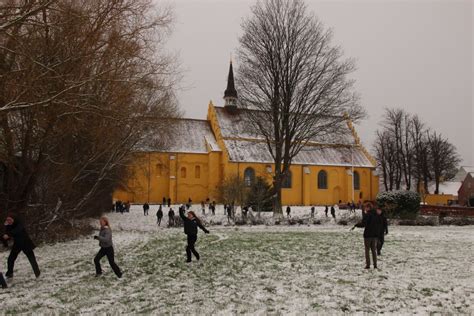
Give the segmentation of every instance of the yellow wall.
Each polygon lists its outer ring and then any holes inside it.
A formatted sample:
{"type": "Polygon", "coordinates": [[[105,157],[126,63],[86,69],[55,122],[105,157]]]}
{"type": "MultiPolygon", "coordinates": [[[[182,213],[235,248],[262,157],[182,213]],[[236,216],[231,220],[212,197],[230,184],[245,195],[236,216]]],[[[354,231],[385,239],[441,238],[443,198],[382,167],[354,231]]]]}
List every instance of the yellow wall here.
{"type": "MultiPolygon", "coordinates": [[[[134,161],[129,168],[131,176],[126,189],[117,189],[113,196],[115,200],[129,201],[133,203],[160,203],[163,197],[171,197],[173,203],[186,203],[190,197],[195,204],[207,199],[219,201],[218,188],[223,180],[238,174],[243,180],[245,168],[252,167],[255,171],[255,175],[265,178],[271,184],[274,168],[272,164],[256,163],[238,163],[230,162],[221,133],[214,106],[210,103],[207,117],[215,136],[217,142],[222,152],[211,151],[208,147],[208,154],[184,153],[136,153],[134,161]],[[200,168],[199,178],[196,175],[196,165],[200,168]],[[186,176],[183,177],[182,168],[186,168],[186,176]],[[271,168],[272,172],[268,172],[267,168],[271,168]]],[[[287,205],[329,205],[334,204],[341,200],[344,204],[352,200],[352,177],[349,168],[338,166],[314,166],[292,165],[290,169],[292,176],[292,187],[282,189],[282,204],[287,205]],[[317,182],[318,172],[324,169],[328,175],[328,189],[318,189],[317,182]]],[[[373,168],[354,168],[360,174],[360,190],[354,191],[354,201],[374,200],[378,192],[378,178],[373,175],[373,168]]],[[[356,138],[355,130],[349,124],[356,138]]]]}
{"type": "Polygon", "coordinates": [[[449,194],[429,194],[425,196],[425,200],[423,201],[427,204],[432,205],[448,205],[448,200],[453,200],[451,201],[457,200],[457,196],[456,196],[449,194]]]}

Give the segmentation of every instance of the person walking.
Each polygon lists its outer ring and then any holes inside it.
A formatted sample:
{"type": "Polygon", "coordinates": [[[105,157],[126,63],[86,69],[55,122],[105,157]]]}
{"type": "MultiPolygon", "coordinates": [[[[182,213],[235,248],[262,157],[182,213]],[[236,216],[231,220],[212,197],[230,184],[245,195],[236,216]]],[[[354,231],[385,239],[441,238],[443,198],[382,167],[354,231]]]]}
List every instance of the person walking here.
{"type": "Polygon", "coordinates": [[[313,205],[311,208],[311,218],[314,218],[315,211],[315,207],[313,205]]]}
{"type": "Polygon", "coordinates": [[[199,262],[200,256],[198,252],[197,252],[195,248],[195,244],[197,240],[198,226],[202,230],[207,234],[209,234],[209,230],[208,230],[203,226],[201,221],[196,215],[193,211],[189,211],[186,217],[184,208],[180,208],[179,213],[180,216],[183,221],[184,232],[187,236],[187,240],[186,253],[187,258],[186,262],[188,263],[192,261],[192,253],[199,262]]]}
{"type": "Polygon", "coordinates": [[[148,212],[150,207],[148,203],[146,201],[145,204],[143,206],[144,216],[148,216],[148,212]]]}
{"type": "Polygon", "coordinates": [[[168,214],[168,219],[169,217],[168,223],[168,227],[173,227],[175,224],[175,214],[173,209],[171,208],[170,207],[168,214]]]}
{"type": "Polygon", "coordinates": [[[99,235],[94,236],[94,239],[99,240],[100,250],[94,258],[94,262],[96,271],[96,277],[102,275],[102,269],[100,264],[100,260],[105,256],[107,256],[108,261],[112,269],[118,278],[122,278],[122,273],[119,267],[115,262],[114,257],[114,251],[112,239],[112,233],[109,221],[106,216],[103,216],[99,219],[100,227],[99,235]]]}
{"type": "Polygon", "coordinates": [[[326,204],[325,209],[325,216],[328,217],[328,207],[326,204]]]}
{"type": "Polygon", "coordinates": [[[364,207],[364,214],[361,222],[355,225],[352,229],[356,227],[364,227],[364,231],[363,235],[364,239],[365,256],[366,264],[365,269],[370,269],[370,253],[372,253],[372,258],[374,269],[377,269],[377,246],[380,234],[380,232],[383,228],[383,222],[382,218],[373,208],[372,204],[368,203],[364,207]]]}
{"type": "Polygon", "coordinates": [[[167,203],[168,207],[171,207],[171,200],[170,196],[167,200],[167,203]]]}
{"type": "Polygon", "coordinates": [[[5,224],[6,231],[2,238],[5,242],[10,239],[13,239],[13,245],[11,251],[7,260],[7,271],[5,275],[8,278],[12,278],[14,273],[14,265],[19,253],[23,252],[27,257],[37,279],[40,275],[40,270],[38,266],[34,252],[34,250],[36,247],[30,238],[24,226],[19,219],[13,215],[9,215],[6,217],[5,224]]]}
{"type": "Polygon", "coordinates": [[[211,205],[211,210],[213,217],[215,214],[216,207],[216,203],[214,200],[211,205]]]}
{"type": "Polygon", "coordinates": [[[160,205],[158,210],[156,214],[157,219],[157,223],[159,227],[161,223],[161,221],[163,216],[162,205],[160,205]]]}
{"type": "Polygon", "coordinates": [[[382,226],[380,231],[379,234],[377,246],[377,255],[379,256],[381,255],[381,251],[384,243],[384,236],[388,234],[388,224],[387,219],[384,214],[381,208],[379,207],[377,207],[376,211],[378,215],[382,218],[382,226]]]}
{"type": "Polygon", "coordinates": [[[331,214],[334,219],[336,219],[336,212],[334,204],[332,207],[331,205],[331,214]]]}
{"type": "Polygon", "coordinates": [[[291,217],[290,212],[291,214],[291,210],[290,206],[287,206],[286,210],[287,218],[290,218],[291,217]]]}
{"type": "Polygon", "coordinates": [[[166,200],[167,202],[166,197],[163,196],[162,200],[162,204],[163,206],[166,205],[166,200]]]}

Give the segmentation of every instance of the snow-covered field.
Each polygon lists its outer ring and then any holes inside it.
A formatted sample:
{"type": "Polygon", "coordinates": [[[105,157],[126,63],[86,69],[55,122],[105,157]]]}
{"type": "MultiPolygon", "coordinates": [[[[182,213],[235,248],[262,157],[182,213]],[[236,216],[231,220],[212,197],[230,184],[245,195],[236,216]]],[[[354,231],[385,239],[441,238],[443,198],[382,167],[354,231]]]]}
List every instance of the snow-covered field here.
{"type": "MultiPolygon", "coordinates": [[[[389,232],[379,264],[380,270],[364,270],[364,262],[362,230],[349,231],[349,227],[336,225],[318,210],[317,217],[323,225],[286,226],[211,226],[209,236],[200,232],[197,247],[203,259],[198,263],[185,264],[185,236],[180,228],[158,228],[155,223],[156,206],[152,206],[149,216],[144,217],[140,206],[135,206],[130,214],[109,214],[113,231],[117,262],[124,272],[123,279],[117,279],[108,265],[107,260],[103,259],[104,276],[94,278],[93,258],[98,249],[97,242],[90,237],[36,248],[36,254],[43,275],[36,281],[25,256],[21,253],[17,261],[15,276],[10,288],[0,291],[0,313],[110,313],[197,314],[202,315],[247,313],[256,314],[307,314],[372,313],[381,312],[397,314],[429,313],[474,314],[474,227],[389,227],[389,232]]],[[[292,216],[308,216],[308,208],[294,208],[292,216]]],[[[0,257],[5,272],[7,252],[1,252],[0,257]]],[[[225,220],[221,214],[212,219],[225,220]]],[[[349,216],[341,211],[338,215],[349,216]]]]}

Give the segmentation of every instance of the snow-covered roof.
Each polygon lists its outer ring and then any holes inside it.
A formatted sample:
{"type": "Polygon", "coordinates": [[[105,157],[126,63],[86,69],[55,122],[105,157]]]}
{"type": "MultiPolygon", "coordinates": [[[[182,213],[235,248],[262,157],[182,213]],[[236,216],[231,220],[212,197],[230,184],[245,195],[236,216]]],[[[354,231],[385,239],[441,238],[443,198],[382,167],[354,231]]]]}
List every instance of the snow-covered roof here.
{"type": "MultiPolygon", "coordinates": [[[[458,191],[463,183],[460,181],[446,181],[439,184],[439,194],[452,195],[456,196],[458,195],[458,191]]],[[[435,184],[431,184],[429,188],[429,192],[432,193],[435,191],[435,184]]]]}
{"type": "Polygon", "coordinates": [[[162,143],[158,146],[154,144],[158,143],[156,138],[160,135],[153,135],[144,138],[145,140],[138,148],[138,150],[143,151],[175,152],[178,153],[208,153],[208,151],[220,151],[220,149],[215,138],[208,120],[182,119],[177,119],[173,121],[171,128],[172,130],[169,140],[164,144],[162,143]]]}
{"type": "MultiPolygon", "coordinates": [[[[258,139],[263,139],[256,130],[254,130],[252,125],[246,117],[247,113],[251,110],[240,109],[235,113],[230,113],[223,107],[216,107],[215,108],[217,114],[217,118],[223,138],[258,139]]],[[[322,144],[350,144],[355,142],[352,132],[346,124],[342,124],[340,133],[332,135],[321,135],[311,140],[311,142],[322,144]]]]}
{"type": "Polygon", "coordinates": [[[454,178],[455,181],[464,181],[468,173],[474,173],[474,166],[461,166],[454,178]]]}
{"type": "MultiPolygon", "coordinates": [[[[305,146],[297,156],[293,160],[292,164],[313,165],[351,166],[351,147],[331,146],[317,145],[319,146],[305,146]]],[[[273,160],[268,150],[266,143],[253,141],[229,139],[231,140],[224,140],[225,145],[229,154],[230,161],[235,162],[273,163],[273,160]]],[[[354,167],[374,167],[370,161],[360,148],[354,146],[352,156],[354,167]]]]}

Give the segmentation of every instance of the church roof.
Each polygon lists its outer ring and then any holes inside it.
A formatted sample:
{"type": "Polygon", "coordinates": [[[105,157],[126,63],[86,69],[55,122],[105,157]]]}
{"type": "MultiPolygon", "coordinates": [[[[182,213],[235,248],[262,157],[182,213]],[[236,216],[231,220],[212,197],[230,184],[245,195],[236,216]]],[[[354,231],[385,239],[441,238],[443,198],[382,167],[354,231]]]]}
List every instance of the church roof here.
{"type": "MultiPolygon", "coordinates": [[[[252,129],[252,125],[245,116],[245,113],[251,110],[239,109],[238,112],[230,113],[223,107],[215,107],[215,108],[217,114],[217,118],[223,138],[231,138],[250,139],[263,140],[263,137],[259,135],[256,131],[252,129]]],[[[341,130],[341,133],[334,135],[321,135],[311,140],[311,142],[321,144],[354,144],[355,141],[351,130],[345,123],[341,128],[347,130],[341,130]]]]}
{"type": "Polygon", "coordinates": [[[172,130],[171,139],[165,143],[160,142],[160,135],[154,134],[144,138],[144,142],[143,142],[137,146],[139,151],[153,151],[179,153],[207,153],[210,151],[220,151],[220,149],[215,138],[208,120],[182,119],[177,119],[172,121],[171,128],[172,130]]]}
{"type": "Polygon", "coordinates": [[[227,87],[224,93],[224,98],[229,97],[237,98],[237,92],[235,88],[234,78],[232,62],[230,62],[229,71],[228,76],[227,87]]]}
{"type": "MultiPolygon", "coordinates": [[[[371,162],[359,147],[355,146],[351,154],[351,147],[343,146],[338,146],[319,145],[315,146],[305,146],[293,160],[292,164],[331,166],[351,166],[352,160],[354,167],[373,167],[371,162]]],[[[266,143],[246,140],[241,140],[229,139],[224,141],[227,150],[231,161],[236,162],[273,163],[273,160],[268,150],[266,143]]]]}

